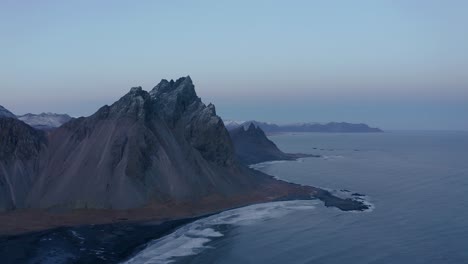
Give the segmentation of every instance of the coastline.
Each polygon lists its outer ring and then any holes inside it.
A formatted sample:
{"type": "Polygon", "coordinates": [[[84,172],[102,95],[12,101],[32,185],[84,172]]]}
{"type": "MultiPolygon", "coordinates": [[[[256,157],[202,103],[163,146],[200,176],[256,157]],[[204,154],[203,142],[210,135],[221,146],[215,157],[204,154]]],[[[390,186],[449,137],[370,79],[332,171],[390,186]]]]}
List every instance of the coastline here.
{"type": "Polygon", "coordinates": [[[86,263],[94,263],[102,261],[111,262],[119,262],[127,259],[144,248],[148,242],[162,237],[182,226],[202,218],[230,210],[250,205],[279,201],[306,200],[320,199],[326,207],[335,207],[344,211],[362,211],[368,208],[363,202],[335,196],[329,191],[309,186],[303,186],[278,180],[263,190],[263,195],[250,197],[240,200],[221,203],[206,201],[200,204],[189,203],[174,207],[169,205],[164,208],[143,208],[123,211],[101,210],[75,210],[71,212],[31,212],[27,210],[0,215],[0,257],[3,263],[19,263],[28,262],[38,263],[54,261],[64,262],[75,261],[86,263]],[[209,209],[200,209],[211,204],[209,209]],[[24,219],[34,219],[34,221],[24,221],[24,219]],[[265,196],[269,193],[278,196],[265,196]],[[38,226],[37,222],[43,223],[38,226]],[[17,227],[12,229],[12,225],[17,227]]]}
{"type": "MultiPolygon", "coordinates": [[[[64,263],[78,261],[79,263],[120,262],[130,258],[145,248],[150,241],[161,238],[173,232],[177,229],[194,221],[234,209],[243,207],[248,205],[243,205],[195,216],[175,219],[157,220],[123,221],[101,224],[91,224],[72,226],[64,226],[26,233],[9,235],[0,235],[0,258],[3,263],[47,263],[52,262],[64,263]]],[[[345,199],[334,196],[326,190],[321,190],[317,197],[307,196],[300,194],[292,194],[267,202],[253,203],[249,205],[280,201],[311,200],[320,199],[326,207],[336,207],[344,211],[356,209],[349,206],[357,205],[345,199]]]]}
{"type": "MultiPolygon", "coordinates": [[[[0,214],[0,257],[3,263],[16,263],[31,262],[35,263],[50,262],[64,262],[77,261],[81,263],[112,262],[119,262],[124,261],[143,249],[149,242],[171,233],[180,227],[202,218],[208,217],[222,212],[251,205],[278,201],[311,200],[317,199],[323,202],[325,207],[335,207],[343,211],[363,211],[370,208],[361,201],[348,198],[343,198],[333,195],[330,191],[312,186],[307,186],[289,182],[269,176],[271,180],[249,195],[240,197],[210,197],[196,202],[192,201],[184,203],[170,203],[163,205],[150,205],[146,207],[127,210],[93,209],[78,209],[67,211],[31,209],[17,210],[0,214]]],[[[258,174],[267,175],[258,170],[251,169],[258,174]]]]}

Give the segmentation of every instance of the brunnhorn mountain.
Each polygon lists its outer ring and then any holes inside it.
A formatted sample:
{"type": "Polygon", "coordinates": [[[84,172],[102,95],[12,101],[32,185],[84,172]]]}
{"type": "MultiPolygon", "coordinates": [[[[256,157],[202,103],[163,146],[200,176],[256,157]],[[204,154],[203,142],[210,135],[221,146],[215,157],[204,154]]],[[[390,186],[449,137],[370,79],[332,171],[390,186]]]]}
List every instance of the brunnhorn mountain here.
{"type": "Polygon", "coordinates": [[[367,206],[356,201],[339,199],[320,189],[276,180],[270,176],[250,169],[238,161],[228,132],[212,104],[206,106],[197,95],[190,76],[173,81],[163,80],[148,93],[137,86],[112,105],[103,106],[94,115],[73,119],[46,134],[31,127],[19,120],[11,118],[2,118],[0,138],[2,145],[0,160],[0,211],[11,211],[0,216],[1,232],[22,232],[47,228],[55,226],[110,222],[124,220],[142,220],[167,219],[198,215],[253,203],[283,199],[316,197],[325,201],[326,205],[333,205],[345,210],[364,210],[367,206]]]}
{"type": "Polygon", "coordinates": [[[293,160],[304,157],[321,157],[317,155],[294,153],[284,153],[277,147],[275,143],[269,140],[261,128],[253,123],[251,123],[229,130],[229,132],[235,148],[235,153],[241,162],[248,165],[262,162],[280,160],[293,160]]]}

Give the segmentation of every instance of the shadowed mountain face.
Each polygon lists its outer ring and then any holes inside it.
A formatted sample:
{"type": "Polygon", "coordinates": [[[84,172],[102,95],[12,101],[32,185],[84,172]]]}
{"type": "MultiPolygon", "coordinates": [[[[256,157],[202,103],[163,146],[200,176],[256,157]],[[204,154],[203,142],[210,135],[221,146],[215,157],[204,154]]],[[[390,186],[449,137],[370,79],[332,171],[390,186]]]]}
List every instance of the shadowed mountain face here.
{"type": "Polygon", "coordinates": [[[267,161],[282,160],[293,160],[302,157],[308,157],[316,155],[296,154],[291,154],[282,152],[271,140],[269,140],[261,128],[252,123],[248,127],[242,126],[233,129],[229,131],[234,145],[236,154],[243,163],[248,165],[267,161]]]}
{"type": "Polygon", "coordinates": [[[2,195],[15,202],[0,205],[3,210],[16,207],[51,208],[106,208],[119,209],[132,208],[164,203],[190,201],[211,197],[229,197],[242,195],[254,189],[263,182],[272,180],[268,176],[253,172],[237,163],[230,137],[221,120],[217,115],[213,105],[205,106],[197,96],[189,76],[175,81],[164,80],[148,93],[139,87],[132,88],[130,92],[110,106],[104,106],[90,117],[74,119],[49,134],[46,142],[42,134],[18,120],[7,119],[12,125],[5,124],[10,130],[1,130],[6,139],[17,138],[16,150],[10,150],[1,157],[2,162],[17,170],[7,174],[9,181],[12,177],[23,183],[21,198],[14,197],[15,186],[10,187],[9,193],[2,188],[2,195]]]}
{"type": "Polygon", "coordinates": [[[0,118],[4,117],[9,118],[16,118],[16,116],[8,110],[2,106],[0,104],[0,118]]]}
{"type": "Polygon", "coordinates": [[[25,201],[28,194],[37,175],[39,168],[40,152],[44,150],[46,145],[46,139],[43,133],[32,128],[26,124],[14,118],[6,117],[0,117],[0,211],[12,209],[25,206],[25,201]]]}

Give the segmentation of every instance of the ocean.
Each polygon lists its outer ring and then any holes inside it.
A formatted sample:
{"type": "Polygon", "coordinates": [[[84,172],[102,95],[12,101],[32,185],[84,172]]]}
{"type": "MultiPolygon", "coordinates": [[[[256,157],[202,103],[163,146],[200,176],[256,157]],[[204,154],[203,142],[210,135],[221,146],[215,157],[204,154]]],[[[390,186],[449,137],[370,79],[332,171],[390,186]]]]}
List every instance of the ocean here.
{"type": "Polygon", "coordinates": [[[306,158],[295,161],[281,161],[258,164],[252,167],[283,180],[325,188],[337,195],[346,196],[355,195],[373,206],[365,212],[344,212],[334,208],[326,208],[319,200],[303,201],[288,201],[253,205],[224,212],[186,224],[168,235],[150,242],[124,263],[318,263],[342,264],[347,263],[468,263],[468,132],[432,132],[422,131],[402,132],[397,131],[381,133],[331,134],[325,133],[300,133],[269,136],[284,152],[320,154],[321,158],[306,158]]]}

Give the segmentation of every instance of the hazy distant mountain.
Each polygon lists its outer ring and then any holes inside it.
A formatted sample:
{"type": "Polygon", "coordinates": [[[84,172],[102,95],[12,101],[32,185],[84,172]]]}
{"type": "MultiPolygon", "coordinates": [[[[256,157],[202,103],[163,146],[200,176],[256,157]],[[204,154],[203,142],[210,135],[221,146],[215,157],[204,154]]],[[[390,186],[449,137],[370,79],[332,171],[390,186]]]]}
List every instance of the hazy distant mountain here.
{"type": "Polygon", "coordinates": [[[0,117],[15,118],[16,118],[16,116],[8,110],[2,106],[0,104],[0,117]]]}
{"type": "Polygon", "coordinates": [[[302,157],[313,156],[315,155],[297,154],[290,154],[282,152],[271,140],[269,140],[261,128],[252,123],[246,128],[243,126],[239,126],[230,130],[229,132],[234,145],[236,154],[243,163],[248,164],[253,164],[267,161],[282,160],[293,160],[302,157]]]}
{"type": "Polygon", "coordinates": [[[238,122],[240,121],[225,121],[229,125],[225,126],[230,130],[240,126],[248,127],[251,122],[267,133],[294,132],[322,132],[337,133],[341,132],[346,133],[379,132],[383,132],[381,129],[377,128],[370,127],[366,124],[357,124],[342,122],[316,123],[297,123],[280,125],[276,124],[256,121],[252,120],[253,121],[238,122]]]}
{"type": "Polygon", "coordinates": [[[48,113],[34,114],[29,113],[24,115],[18,116],[18,119],[37,129],[45,130],[49,130],[58,127],[71,120],[72,119],[69,115],[65,114],[48,113]]]}

